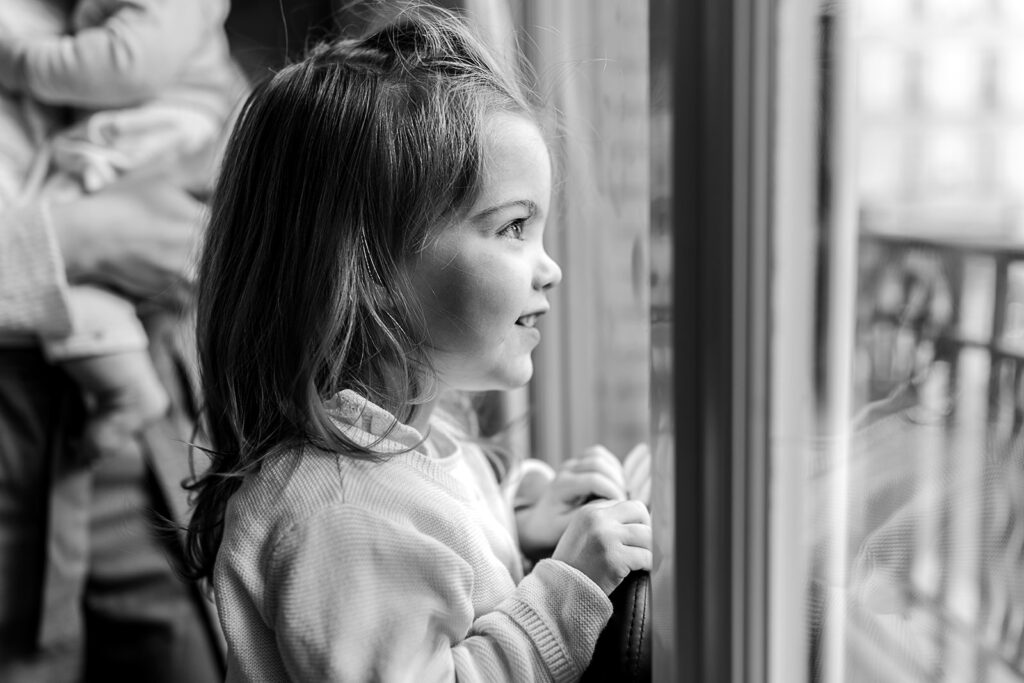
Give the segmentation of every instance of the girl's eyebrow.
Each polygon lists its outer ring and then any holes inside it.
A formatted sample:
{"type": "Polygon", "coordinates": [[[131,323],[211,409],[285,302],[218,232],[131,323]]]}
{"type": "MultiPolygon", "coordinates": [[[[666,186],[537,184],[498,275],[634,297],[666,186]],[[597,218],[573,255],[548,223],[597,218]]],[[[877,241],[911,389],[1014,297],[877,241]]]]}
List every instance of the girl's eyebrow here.
{"type": "Polygon", "coordinates": [[[532,218],[537,212],[538,208],[534,201],[524,199],[522,200],[514,200],[497,205],[483,210],[474,216],[474,220],[482,220],[513,207],[523,207],[528,213],[527,218],[532,218]]]}

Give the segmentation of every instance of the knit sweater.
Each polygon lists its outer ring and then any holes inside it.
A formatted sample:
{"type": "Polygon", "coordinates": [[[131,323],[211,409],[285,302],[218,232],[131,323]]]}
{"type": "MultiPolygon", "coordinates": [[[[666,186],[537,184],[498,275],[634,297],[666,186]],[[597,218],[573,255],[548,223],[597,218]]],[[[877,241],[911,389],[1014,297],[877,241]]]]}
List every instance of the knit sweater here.
{"type": "Polygon", "coordinates": [[[223,538],[214,573],[215,594],[228,646],[228,681],[577,681],[590,659],[597,638],[612,613],[609,599],[587,576],[561,561],[542,559],[525,578],[514,538],[513,519],[481,450],[439,415],[432,420],[426,441],[416,430],[401,424],[381,440],[393,420],[390,414],[346,390],[329,402],[332,417],[351,440],[387,454],[382,461],[308,449],[275,455],[245,481],[228,504],[223,538]]]}
{"type": "Polygon", "coordinates": [[[67,301],[67,288],[62,261],[46,206],[40,202],[26,207],[6,209],[0,206],[0,346],[36,346],[38,334],[63,335],[71,332],[71,321],[67,301]]]}
{"type": "MultiPolygon", "coordinates": [[[[25,197],[26,182],[43,140],[60,125],[60,113],[0,87],[0,348],[11,346],[37,346],[39,334],[59,335],[71,332],[71,323],[66,296],[68,287],[64,272],[64,264],[48,210],[35,196],[25,197]]],[[[0,33],[17,36],[57,33],[62,30],[66,8],[57,0],[2,0],[0,12],[0,33]]]]}

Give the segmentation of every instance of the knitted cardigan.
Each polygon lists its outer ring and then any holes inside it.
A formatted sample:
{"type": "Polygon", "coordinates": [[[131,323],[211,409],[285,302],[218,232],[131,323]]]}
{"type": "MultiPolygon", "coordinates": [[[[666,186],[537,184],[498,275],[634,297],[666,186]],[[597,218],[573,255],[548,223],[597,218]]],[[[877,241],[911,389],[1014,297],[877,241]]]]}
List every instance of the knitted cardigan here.
{"type": "Polygon", "coordinates": [[[229,502],[223,539],[214,571],[215,596],[228,645],[228,681],[575,681],[590,661],[597,638],[612,613],[610,601],[588,577],[563,562],[546,558],[522,579],[522,563],[514,538],[514,521],[481,450],[441,416],[434,416],[425,442],[416,430],[400,424],[381,442],[393,419],[390,414],[346,390],[329,402],[332,415],[349,438],[387,454],[382,461],[308,449],[272,456],[256,474],[249,476],[229,502]]]}
{"type": "Polygon", "coordinates": [[[0,346],[36,346],[38,334],[61,336],[71,332],[71,320],[67,300],[67,284],[63,270],[63,264],[46,205],[38,201],[34,205],[8,209],[0,207],[0,346]]]}

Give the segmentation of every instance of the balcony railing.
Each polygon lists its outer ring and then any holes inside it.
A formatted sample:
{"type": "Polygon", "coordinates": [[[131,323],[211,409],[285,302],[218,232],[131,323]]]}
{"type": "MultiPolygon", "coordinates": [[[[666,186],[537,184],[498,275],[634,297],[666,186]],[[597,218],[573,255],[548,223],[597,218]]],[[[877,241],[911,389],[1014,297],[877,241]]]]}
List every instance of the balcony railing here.
{"type": "Polygon", "coordinates": [[[849,510],[851,523],[849,587],[853,664],[862,671],[873,666],[902,673],[873,680],[972,681],[1024,681],[1024,297],[1024,244],[965,237],[914,237],[866,233],[861,238],[857,360],[859,400],[866,407],[859,416],[851,450],[849,510]]]}

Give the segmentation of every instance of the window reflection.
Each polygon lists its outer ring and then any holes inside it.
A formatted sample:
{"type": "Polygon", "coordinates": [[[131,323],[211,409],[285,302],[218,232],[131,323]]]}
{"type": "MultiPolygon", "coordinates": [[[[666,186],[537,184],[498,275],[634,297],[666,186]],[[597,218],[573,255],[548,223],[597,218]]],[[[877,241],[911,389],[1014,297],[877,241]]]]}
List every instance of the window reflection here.
{"type": "MultiPolygon", "coordinates": [[[[809,578],[807,599],[809,624],[808,679],[831,681],[1024,681],[1024,239],[1022,158],[1024,111],[1021,105],[1024,62],[1017,45],[1024,36],[1021,3],[974,0],[920,0],[916,2],[849,1],[838,15],[852,34],[839,58],[854,60],[858,71],[851,119],[827,133],[849,137],[856,162],[857,267],[851,415],[845,427],[822,431],[807,445],[809,578]]],[[[845,305],[834,284],[824,292],[825,307],[845,305]]],[[[826,168],[847,163],[833,155],[839,147],[826,140],[826,168]]],[[[822,87],[829,94],[835,73],[826,71],[822,87]]],[[[825,373],[842,373],[840,363],[829,365],[825,373]]],[[[818,11],[825,15],[836,3],[821,3],[818,11]]]]}

